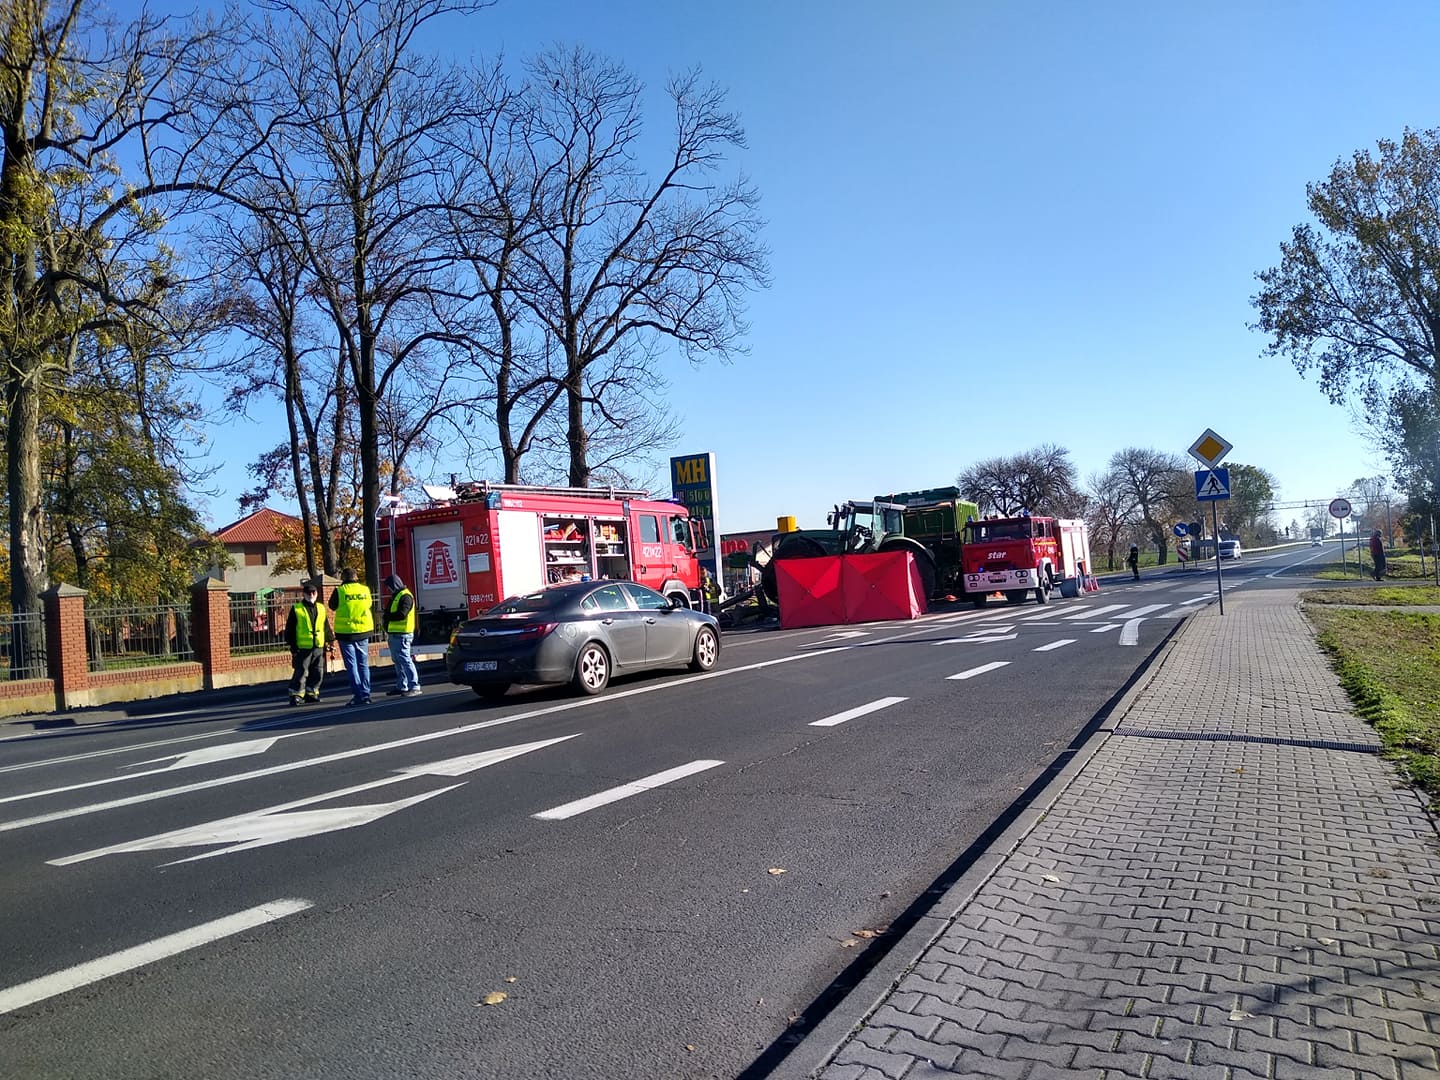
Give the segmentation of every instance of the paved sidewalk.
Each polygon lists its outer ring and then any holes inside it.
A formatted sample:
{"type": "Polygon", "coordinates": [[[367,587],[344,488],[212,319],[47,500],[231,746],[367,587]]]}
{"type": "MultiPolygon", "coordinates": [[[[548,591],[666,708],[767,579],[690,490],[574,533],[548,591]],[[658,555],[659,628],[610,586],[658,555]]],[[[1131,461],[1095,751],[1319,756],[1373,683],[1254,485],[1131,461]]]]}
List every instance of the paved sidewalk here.
{"type": "Polygon", "coordinates": [[[1192,618],[1094,741],[1100,744],[1047,807],[1037,807],[978,884],[962,880],[910,950],[882,988],[860,986],[833,1016],[849,1008],[850,1031],[823,1023],[776,1073],[839,1080],[933,1080],[958,1076],[997,1077],[1411,1078],[1440,1076],[1440,842],[1416,795],[1399,785],[1372,732],[1351,710],[1297,606],[1297,589],[1227,594],[1225,617],[1212,604],[1192,618]]]}

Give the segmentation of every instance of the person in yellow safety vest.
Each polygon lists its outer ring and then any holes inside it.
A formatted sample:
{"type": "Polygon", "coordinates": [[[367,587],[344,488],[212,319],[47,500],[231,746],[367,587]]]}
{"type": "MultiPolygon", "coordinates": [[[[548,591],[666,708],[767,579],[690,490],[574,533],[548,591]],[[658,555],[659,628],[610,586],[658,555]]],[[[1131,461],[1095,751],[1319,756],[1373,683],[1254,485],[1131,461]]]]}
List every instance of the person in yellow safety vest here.
{"type": "Polygon", "coordinates": [[[414,596],[405,586],[401,578],[392,574],[383,583],[392,593],[386,609],[386,628],[396,680],[395,688],[387,692],[387,696],[419,696],[422,692],[411,648],[417,624],[417,615],[414,596]]]}
{"type": "Polygon", "coordinates": [[[360,581],[358,573],[352,568],[346,568],[342,573],[342,583],[332,594],[328,605],[335,611],[334,628],[353,695],[347,705],[354,706],[369,704],[371,700],[371,691],[368,652],[370,638],[374,630],[374,602],[370,588],[360,581]]]}
{"type": "Polygon", "coordinates": [[[706,604],[706,611],[711,613],[715,612],[722,600],[722,591],[720,585],[708,569],[702,568],[702,589],[706,604]]]}
{"type": "Polygon", "coordinates": [[[292,662],[292,676],[288,689],[289,701],[292,706],[307,702],[318,702],[325,672],[324,660],[326,645],[330,638],[327,612],[319,605],[317,584],[312,580],[301,581],[302,598],[291,607],[285,627],[285,639],[290,651],[292,662]]]}

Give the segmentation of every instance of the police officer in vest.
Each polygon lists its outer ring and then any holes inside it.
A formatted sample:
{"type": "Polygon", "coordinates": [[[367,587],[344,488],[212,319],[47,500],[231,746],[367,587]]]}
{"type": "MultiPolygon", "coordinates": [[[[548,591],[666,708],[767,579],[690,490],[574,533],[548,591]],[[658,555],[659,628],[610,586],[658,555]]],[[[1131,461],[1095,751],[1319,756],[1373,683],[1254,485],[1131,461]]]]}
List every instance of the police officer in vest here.
{"type": "Polygon", "coordinates": [[[396,681],[395,688],[387,692],[387,696],[419,696],[422,692],[411,648],[417,624],[417,615],[414,596],[399,576],[393,574],[385,579],[384,586],[392,592],[386,611],[386,628],[396,681]]]}
{"type": "Polygon", "coordinates": [[[369,639],[374,630],[374,601],[369,587],[360,581],[358,573],[351,567],[342,571],[342,583],[332,594],[329,603],[335,613],[334,628],[353,695],[347,706],[370,704],[370,676],[368,659],[369,639]]]}
{"type": "Polygon", "coordinates": [[[324,660],[326,643],[329,639],[327,623],[328,615],[318,602],[317,587],[313,580],[301,581],[302,598],[291,607],[286,621],[285,638],[292,658],[292,676],[288,689],[290,705],[299,705],[303,702],[318,702],[325,672],[324,660]]]}

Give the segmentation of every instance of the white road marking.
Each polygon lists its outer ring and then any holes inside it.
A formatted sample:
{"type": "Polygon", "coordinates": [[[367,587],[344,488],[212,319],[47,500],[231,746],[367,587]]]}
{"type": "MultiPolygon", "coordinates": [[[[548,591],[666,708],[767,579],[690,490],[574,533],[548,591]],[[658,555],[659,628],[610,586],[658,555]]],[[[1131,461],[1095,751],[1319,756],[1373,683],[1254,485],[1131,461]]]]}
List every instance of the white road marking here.
{"type": "Polygon", "coordinates": [[[309,909],[314,903],[301,899],[279,899],[212,921],[0,991],[0,1016],[124,972],[133,970],[309,909]]]}
{"type": "Polygon", "coordinates": [[[1036,622],[1060,618],[1067,614],[1067,609],[1063,607],[1052,607],[1041,613],[1027,616],[1020,621],[1027,622],[1036,622]]]}
{"type": "MultiPolygon", "coordinates": [[[[518,721],[574,710],[716,678],[720,678],[801,660],[808,660],[850,650],[854,646],[836,646],[670,680],[495,718],[442,731],[432,732],[237,774],[94,804],[90,804],[23,819],[0,822],[0,833],[32,826],[271,776],[468,733],[518,721]]],[[[926,631],[914,630],[894,637],[878,639],[874,644],[903,639],[926,631]]]]}
{"type": "Polygon", "coordinates": [[[1135,609],[1127,613],[1126,617],[1127,621],[1143,618],[1151,614],[1172,606],[1170,603],[1161,603],[1143,606],[1135,609]]]}
{"type": "Polygon", "coordinates": [[[532,815],[535,818],[543,820],[563,820],[613,802],[621,800],[724,764],[724,761],[702,759],[668,770],[532,815]]]}
{"type": "Polygon", "coordinates": [[[887,697],[816,721],[810,722],[809,726],[829,727],[836,726],[852,719],[904,702],[909,699],[903,697],[887,697]]]}
{"type": "Polygon", "coordinates": [[[231,845],[177,862],[188,862],[363,825],[461,786],[454,785],[390,803],[331,808],[301,813],[291,812],[303,807],[406,781],[420,775],[460,776],[577,737],[576,735],[505,747],[402,769],[395,775],[251,812],[47,861],[49,865],[66,866],[112,854],[200,846],[231,845]]]}
{"type": "Polygon", "coordinates": [[[947,677],[947,680],[965,680],[1009,665],[1010,661],[995,661],[947,677]]]}
{"type": "Polygon", "coordinates": [[[1181,606],[1192,604],[1214,599],[1214,594],[1208,594],[1208,593],[1180,602],[1181,606]]]}
{"type": "Polygon", "coordinates": [[[1040,646],[1031,651],[1044,652],[1054,650],[1065,646],[1074,643],[1076,639],[1059,639],[1044,645],[1040,646]]]}
{"type": "Polygon", "coordinates": [[[1104,633],[1115,629],[1120,625],[1117,623],[1109,623],[1090,630],[1091,633],[1104,633]]]}
{"type": "Polygon", "coordinates": [[[851,639],[870,635],[868,631],[842,631],[844,632],[833,633],[826,637],[815,641],[802,644],[798,647],[807,648],[830,644],[837,640],[851,639]]]}
{"type": "Polygon", "coordinates": [[[309,733],[304,731],[215,746],[130,764],[122,767],[128,769],[174,758],[171,764],[162,768],[124,774],[71,785],[10,796],[0,797],[0,804],[44,797],[156,775],[176,770],[262,754],[281,739],[309,733]]]}
{"type": "Polygon", "coordinates": [[[1119,611],[1131,606],[1127,604],[1112,604],[1101,607],[1065,616],[1069,620],[1081,620],[1098,618],[1112,612],[1119,611]]]}
{"type": "MultiPolygon", "coordinates": [[[[54,758],[0,767],[0,773],[5,773],[119,754],[138,752],[153,748],[236,734],[233,728],[220,731],[191,735],[110,749],[93,751],[54,758]]],[[[16,738],[29,738],[50,732],[33,732],[16,738]]]]}
{"type": "Polygon", "coordinates": [[[978,634],[965,637],[946,639],[932,643],[937,646],[970,643],[993,643],[1014,640],[1019,636],[1015,633],[1006,634],[978,634]]]}
{"type": "Polygon", "coordinates": [[[1133,646],[1138,644],[1140,624],[1145,620],[1141,617],[1127,620],[1122,629],[1118,644],[1122,646],[1133,646]]]}

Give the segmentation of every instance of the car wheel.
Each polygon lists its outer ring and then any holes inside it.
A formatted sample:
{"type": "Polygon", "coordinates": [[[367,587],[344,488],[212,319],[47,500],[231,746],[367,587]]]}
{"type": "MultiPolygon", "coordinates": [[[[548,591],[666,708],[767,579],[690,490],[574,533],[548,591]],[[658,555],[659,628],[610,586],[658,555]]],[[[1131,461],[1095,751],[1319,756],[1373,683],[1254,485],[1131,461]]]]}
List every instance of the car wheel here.
{"type": "Polygon", "coordinates": [[[712,628],[703,625],[697,632],[689,666],[690,670],[700,672],[707,671],[714,667],[718,657],[719,645],[717,636],[712,628]]]}
{"type": "Polygon", "coordinates": [[[604,647],[594,641],[583,646],[577,658],[572,684],[577,691],[587,695],[594,695],[603,691],[608,684],[610,676],[610,659],[604,647]]]}
{"type": "Polygon", "coordinates": [[[472,686],[473,691],[483,700],[491,701],[498,700],[504,697],[512,686],[509,682],[503,683],[490,683],[472,686]]]}

